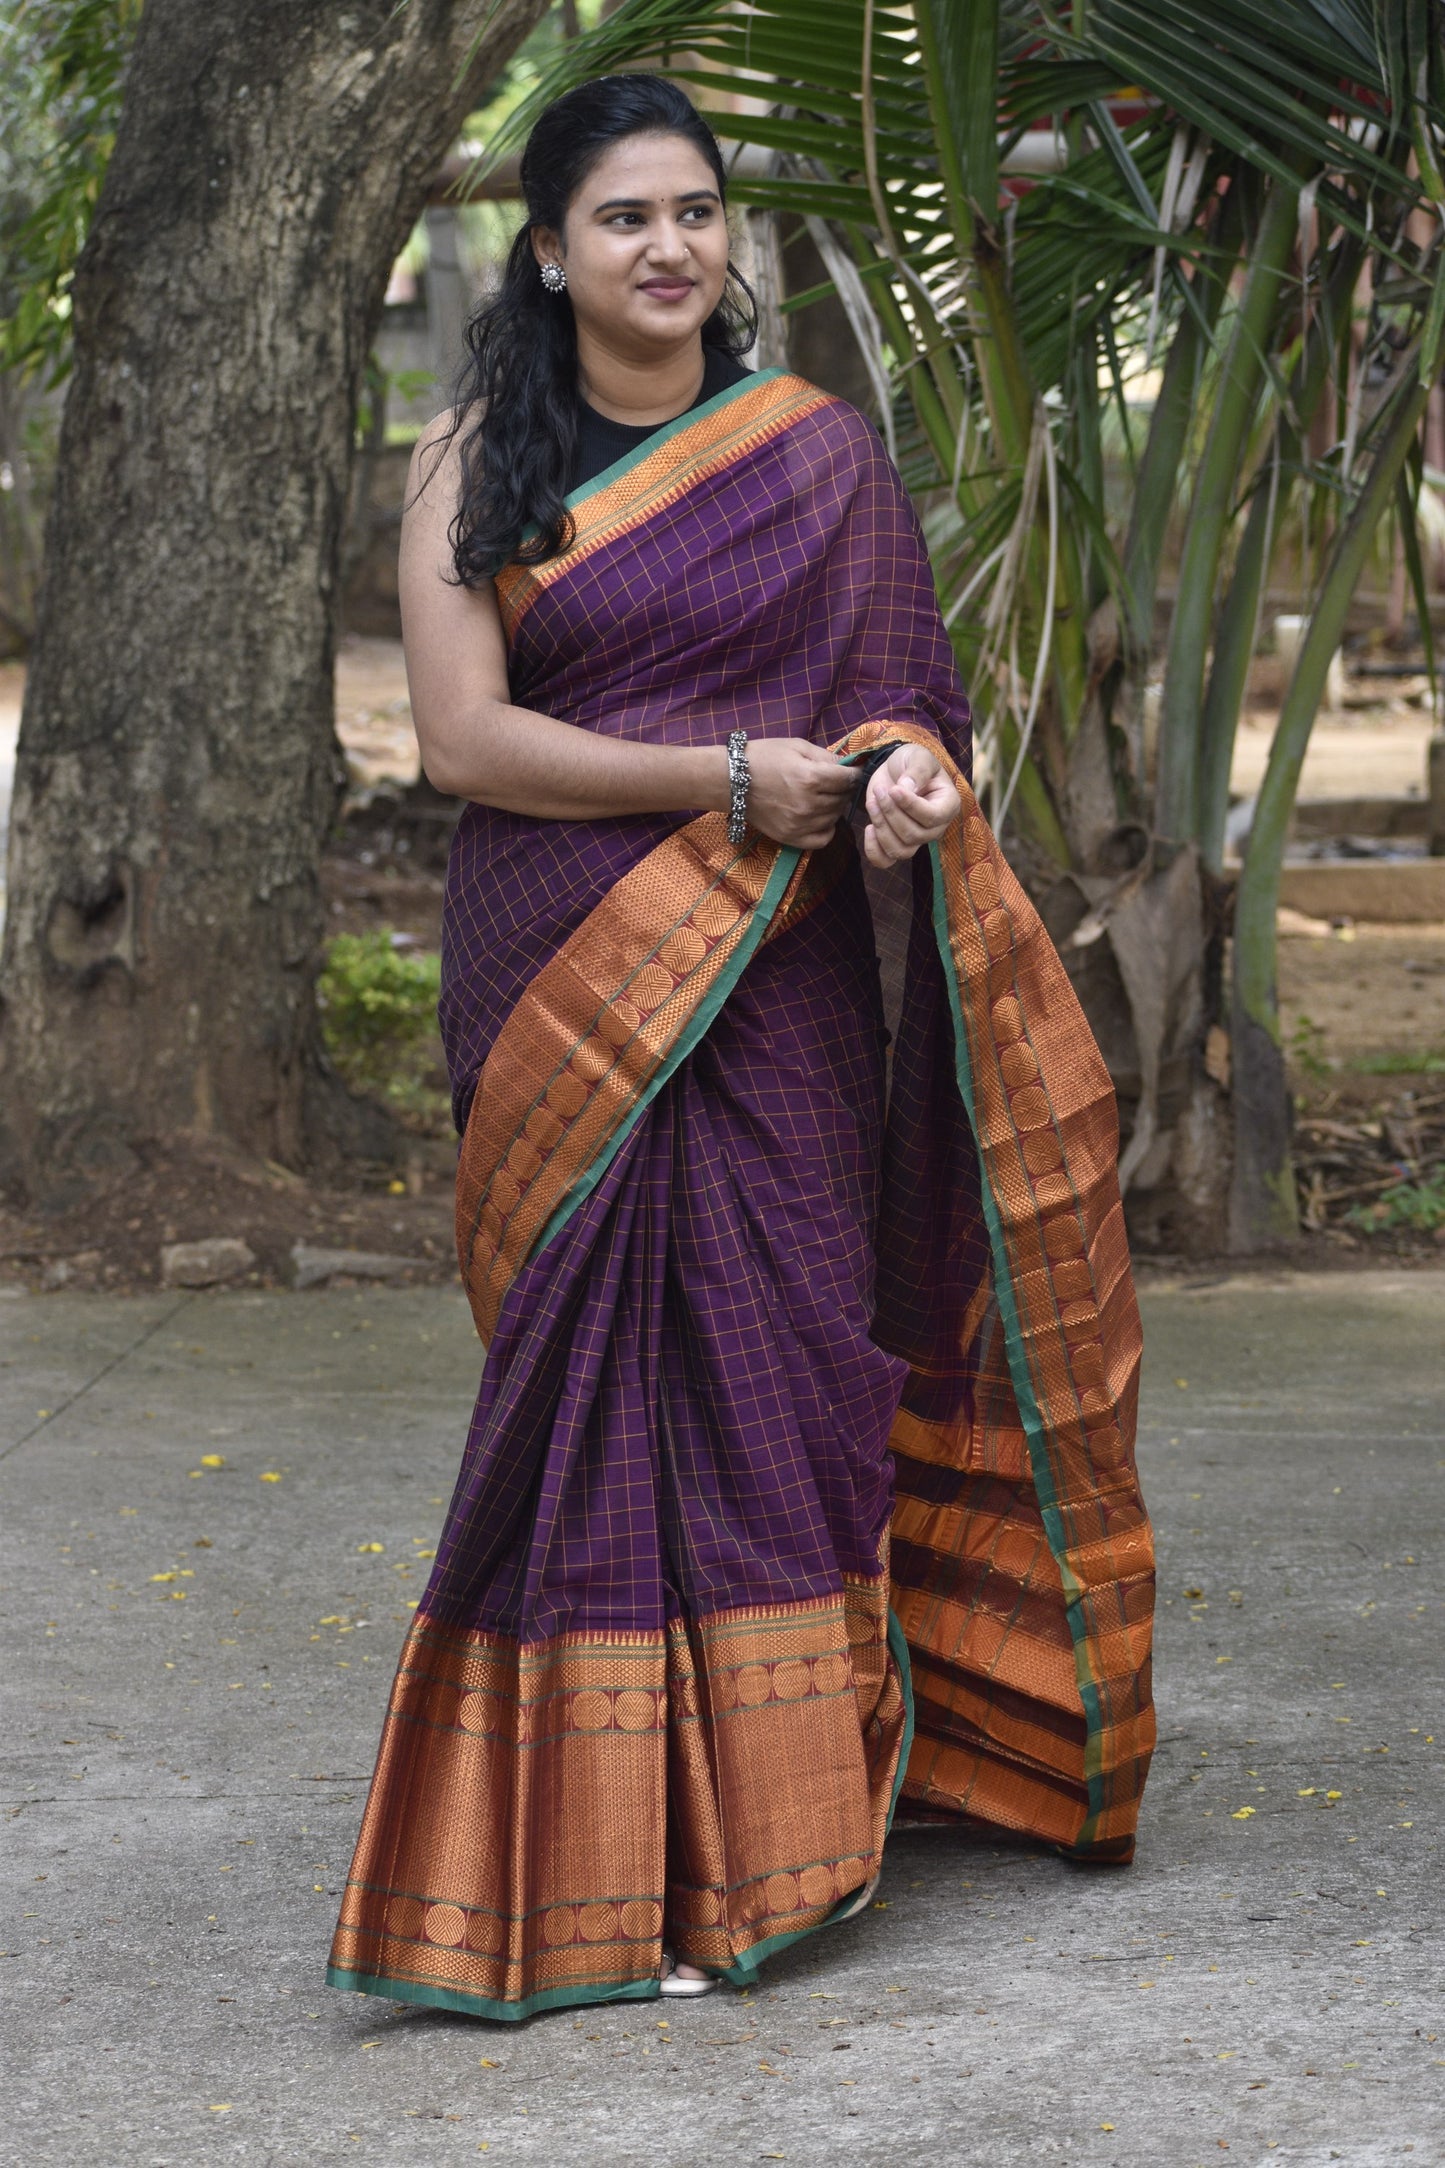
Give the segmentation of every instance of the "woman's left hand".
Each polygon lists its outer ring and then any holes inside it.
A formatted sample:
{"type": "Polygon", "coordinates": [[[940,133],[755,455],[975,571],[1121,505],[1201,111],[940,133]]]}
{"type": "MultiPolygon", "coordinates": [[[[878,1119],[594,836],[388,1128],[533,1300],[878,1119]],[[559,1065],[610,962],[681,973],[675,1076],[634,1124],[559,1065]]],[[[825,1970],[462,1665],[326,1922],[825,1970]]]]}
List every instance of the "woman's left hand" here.
{"type": "Polygon", "coordinates": [[[883,868],[911,859],[920,847],[938,840],[961,811],[961,800],[933,754],[918,746],[904,746],[892,753],[869,780],[866,797],[867,822],[863,840],[864,855],[873,866],[883,868]]]}

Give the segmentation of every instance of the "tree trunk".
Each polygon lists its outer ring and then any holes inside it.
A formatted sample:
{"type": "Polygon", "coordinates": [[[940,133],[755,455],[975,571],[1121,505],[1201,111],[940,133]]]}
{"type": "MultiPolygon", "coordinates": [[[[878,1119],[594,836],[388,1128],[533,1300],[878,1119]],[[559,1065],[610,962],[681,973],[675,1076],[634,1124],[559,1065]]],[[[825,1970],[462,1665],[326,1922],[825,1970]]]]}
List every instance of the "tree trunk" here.
{"type": "Polygon", "coordinates": [[[313,990],[321,943],[319,852],[336,807],[339,765],[331,715],[335,598],[358,393],[391,264],[467,111],[542,11],[545,0],[259,1],[238,12],[179,0],[147,0],[132,61],[117,142],[74,286],[74,364],[47,533],[45,578],[18,755],[0,1019],[0,1170],[42,1207],[72,1204],[96,1178],[130,1165],[132,1143],[181,1129],[219,1132],[258,1154],[299,1166],[357,1140],[321,1052],[313,990]]]}

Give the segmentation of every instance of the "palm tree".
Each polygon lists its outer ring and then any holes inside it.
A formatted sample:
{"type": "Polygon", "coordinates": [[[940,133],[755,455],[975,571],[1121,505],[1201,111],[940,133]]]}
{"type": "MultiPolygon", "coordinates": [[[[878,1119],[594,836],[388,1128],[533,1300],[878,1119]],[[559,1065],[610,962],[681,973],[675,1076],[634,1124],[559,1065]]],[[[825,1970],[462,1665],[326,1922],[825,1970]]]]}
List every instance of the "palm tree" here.
{"type": "Polygon", "coordinates": [[[1296,1221],[1275,979],[1275,915],[1284,840],[1304,752],[1354,586],[1382,516],[1399,516],[1429,640],[1414,519],[1421,421],[1444,354],[1441,0],[1019,0],[626,0],[569,50],[514,119],[509,143],[566,83],[628,65],[657,64],[696,86],[726,139],[754,150],[734,181],[738,198],[807,226],[885,393],[880,413],[926,521],[941,600],[977,710],[980,791],[1074,972],[1114,1071],[1127,1121],[1121,1175],[1139,1207],[1166,1198],[1175,1237],[1249,1248],[1292,1234],[1296,1221]],[[1233,896],[1222,878],[1233,740],[1270,567],[1297,505],[1323,538],[1309,616],[1233,896]],[[1146,698],[1167,540],[1179,565],[1154,730],[1146,698]],[[1025,182],[1012,171],[1020,145],[1044,135],[1055,150],[1025,182]],[[1146,427],[1129,392],[1156,379],[1146,427]],[[1105,481],[1121,465],[1128,486],[1114,506],[1105,481]]]}

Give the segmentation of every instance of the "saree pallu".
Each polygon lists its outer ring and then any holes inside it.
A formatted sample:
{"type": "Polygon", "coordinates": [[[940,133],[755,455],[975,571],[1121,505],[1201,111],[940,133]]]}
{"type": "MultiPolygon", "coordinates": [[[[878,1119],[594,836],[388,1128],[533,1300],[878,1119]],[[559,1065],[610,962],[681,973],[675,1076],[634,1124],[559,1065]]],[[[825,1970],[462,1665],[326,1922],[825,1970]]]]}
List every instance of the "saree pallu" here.
{"type": "Polygon", "coordinates": [[[458,1253],[487,1363],[436,1565],[401,1658],[327,1977],[335,1985],[498,2017],[657,1992],[662,1948],[742,1983],[769,1953],[858,1909],[895,1811],[992,1823],[1098,1861],[1128,1860],[1151,1746],[1152,1544],[1132,1461],[1140,1337],[1116,1184],[1113,1092],[1060,963],[980,815],[967,781],[968,718],[914,515],[871,427],[850,408],[783,372],[763,372],[682,418],[569,499],[576,532],[560,557],[498,575],[514,700],[598,731],[682,745],[805,734],[865,772],[894,745],[927,745],[960,788],[964,815],[909,867],[866,881],[847,825],[824,852],[728,842],[723,816],[548,823],[469,806],[452,851],[445,921],[442,1022],[463,1138],[457,1196],[458,1253]]]}

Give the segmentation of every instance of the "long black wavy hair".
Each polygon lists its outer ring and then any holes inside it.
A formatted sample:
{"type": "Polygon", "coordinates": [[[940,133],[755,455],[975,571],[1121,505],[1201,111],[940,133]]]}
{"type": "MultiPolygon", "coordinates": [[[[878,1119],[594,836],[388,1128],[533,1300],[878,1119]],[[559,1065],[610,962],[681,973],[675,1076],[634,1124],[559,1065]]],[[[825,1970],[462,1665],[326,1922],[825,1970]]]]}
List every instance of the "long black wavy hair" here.
{"type": "MultiPolygon", "coordinates": [[[[710,126],[679,87],[651,74],[624,74],[598,78],[559,97],[536,119],[522,155],[520,175],[527,216],[511,247],[500,288],[478,306],[465,329],[466,357],[455,388],[452,422],[440,449],[461,434],[459,506],[450,532],[456,581],[478,588],[509,560],[535,564],[557,554],[571,540],[572,522],[564,501],[577,443],[580,402],[575,324],[569,299],[544,289],[531,243],[534,227],[561,232],[568,208],[600,156],[620,140],[641,134],[672,134],[688,140],[709,163],[725,206],[727,181],[719,146],[710,126]]],[[[739,359],[756,340],[756,309],[751,289],[730,261],[722,298],[700,333],[704,343],[739,359]]]]}

